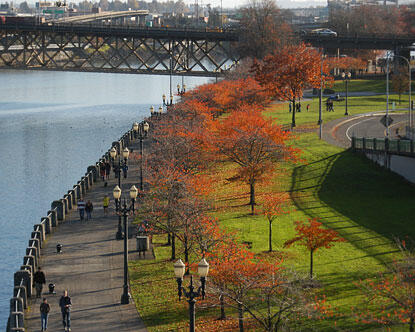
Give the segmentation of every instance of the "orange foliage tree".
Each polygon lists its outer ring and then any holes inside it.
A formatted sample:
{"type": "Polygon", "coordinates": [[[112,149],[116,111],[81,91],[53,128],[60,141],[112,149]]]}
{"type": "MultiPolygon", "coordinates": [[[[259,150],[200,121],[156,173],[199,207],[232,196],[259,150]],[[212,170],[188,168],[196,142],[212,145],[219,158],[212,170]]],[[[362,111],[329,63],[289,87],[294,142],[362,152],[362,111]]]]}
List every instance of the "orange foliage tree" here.
{"type": "Polygon", "coordinates": [[[405,241],[398,243],[402,253],[402,259],[395,261],[388,266],[388,273],[381,273],[375,278],[362,281],[358,284],[366,299],[368,304],[375,304],[377,310],[370,309],[365,311],[360,310],[357,314],[357,319],[369,324],[378,324],[383,326],[387,326],[398,323],[401,324],[407,324],[410,332],[415,332],[415,257],[413,251],[406,247],[405,241]]]}
{"type": "Polygon", "coordinates": [[[322,223],[317,221],[314,217],[314,219],[309,219],[309,223],[296,222],[296,226],[297,236],[285,242],[284,246],[288,247],[297,242],[306,247],[310,252],[310,278],[313,279],[313,256],[314,252],[321,248],[331,248],[335,242],[344,242],[345,240],[339,236],[338,232],[330,229],[326,229],[322,228],[322,223]]]}
{"type": "Polygon", "coordinates": [[[314,49],[309,48],[303,43],[296,45],[288,45],[276,50],[271,54],[265,57],[263,63],[255,62],[252,69],[258,82],[277,99],[292,101],[293,106],[291,127],[296,127],[295,118],[295,104],[296,100],[302,97],[305,88],[319,88],[321,83],[321,69],[323,65],[323,72],[326,76],[326,81],[329,76],[328,66],[322,62],[321,54],[314,49]]]}
{"type": "Polygon", "coordinates": [[[213,83],[202,85],[187,93],[184,98],[185,101],[190,100],[196,100],[202,103],[209,108],[212,115],[216,117],[224,113],[228,113],[239,108],[242,105],[255,105],[263,107],[269,104],[271,100],[270,95],[253,77],[247,77],[235,80],[223,80],[217,83],[213,83]]]}
{"type": "Polygon", "coordinates": [[[269,223],[269,252],[272,252],[272,225],[274,220],[279,216],[283,214],[286,214],[290,212],[287,205],[289,204],[289,195],[286,193],[281,193],[277,194],[270,195],[265,197],[262,205],[261,212],[267,219],[269,223]]]}
{"type": "Polygon", "coordinates": [[[227,305],[236,307],[238,311],[239,323],[239,330],[243,332],[243,326],[244,304],[247,302],[252,290],[256,289],[262,280],[267,276],[277,273],[280,268],[280,260],[272,264],[255,260],[253,254],[244,247],[233,242],[229,242],[225,245],[220,247],[210,256],[210,287],[210,291],[215,294],[219,294],[221,301],[221,306],[223,309],[225,300],[227,305]]]}
{"type": "Polygon", "coordinates": [[[254,106],[243,106],[238,111],[234,111],[231,115],[222,120],[214,121],[211,124],[207,134],[204,136],[206,147],[220,157],[224,156],[228,160],[233,162],[238,166],[236,173],[230,180],[236,180],[241,181],[249,185],[250,189],[250,199],[251,213],[254,214],[255,200],[255,184],[271,175],[276,162],[283,160],[296,160],[298,150],[288,145],[287,142],[291,137],[288,132],[285,132],[280,126],[273,123],[271,119],[266,119],[258,112],[254,106]]]}

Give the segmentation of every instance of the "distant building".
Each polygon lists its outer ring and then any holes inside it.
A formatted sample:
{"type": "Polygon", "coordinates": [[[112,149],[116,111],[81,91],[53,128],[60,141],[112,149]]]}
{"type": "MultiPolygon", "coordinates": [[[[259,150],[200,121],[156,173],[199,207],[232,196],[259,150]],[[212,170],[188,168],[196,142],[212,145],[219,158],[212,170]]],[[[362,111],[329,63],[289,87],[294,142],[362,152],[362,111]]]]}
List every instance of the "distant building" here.
{"type": "Polygon", "coordinates": [[[323,7],[309,8],[303,8],[289,9],[293,13],[292,20],[291,24],[309,24],[327,22],[329,14],[329,10],[327,6],[323,7]]]}

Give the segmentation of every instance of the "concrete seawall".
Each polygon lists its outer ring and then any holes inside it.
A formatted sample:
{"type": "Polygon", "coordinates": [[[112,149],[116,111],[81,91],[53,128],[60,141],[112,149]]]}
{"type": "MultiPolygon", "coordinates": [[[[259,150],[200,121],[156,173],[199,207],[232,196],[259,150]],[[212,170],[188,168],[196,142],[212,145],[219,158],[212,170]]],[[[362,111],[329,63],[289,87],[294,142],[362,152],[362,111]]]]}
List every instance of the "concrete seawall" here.
{"type": "MultiPolygon", "coordinates": [[[[84,198],[88,191],[92,189],[99,178],[99,170],[101,165],[106,162],[111,160],[109,149],[95,165],[90,165],[87,169],[85,175],[70,189],[62,197],[55,200],[51,203],[51,207],[44,217],[34,224],[23,259],[22,264],[18,270],[14,273],[14,287],[12,291],[12,296],[10,300],[10,312],[7,327],[7,331],[25,331],[25,322],[26,310],[31,306],[35,296],[33,276],[40,265],[42,251],[48,238],[54,233],[67,218],[69,213],[77,209],[77,202],[79,198],[84,198]]],[[[119,151],[130,145],[134,138],[134,131],[131,129],[124,134],[118,141],[113,142],[112,146],[116,146],[119,151]]]]}

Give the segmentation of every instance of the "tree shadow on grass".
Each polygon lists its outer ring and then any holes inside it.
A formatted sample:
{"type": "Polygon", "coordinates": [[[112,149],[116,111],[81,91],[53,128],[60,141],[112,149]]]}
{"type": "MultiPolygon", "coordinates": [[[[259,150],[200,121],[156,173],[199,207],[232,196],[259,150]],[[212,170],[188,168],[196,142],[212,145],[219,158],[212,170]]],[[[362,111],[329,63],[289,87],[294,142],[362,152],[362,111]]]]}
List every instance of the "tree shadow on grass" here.
{"type": "Polygon", "coordinates": [[[415,187],[407,182],[403,178],[380,167],[362,156],[354,154],[350,151],[345,151],[314,162],[294,168],[292,177],[291,196],[298,210],[302,211],[311,218],[319,218],[326,226],[337,230],[341,236],[358,248],[383,263],[389,260],[384,257],[391,252],[391,245],[394,238],[408,236],[415,239],[415,228],[411,222],[415,212],[415,206],[413,202],[415,195],[415,187]],[[381,236],[389,239],[391,243],[386,243],[377,237],[381,236]]]}

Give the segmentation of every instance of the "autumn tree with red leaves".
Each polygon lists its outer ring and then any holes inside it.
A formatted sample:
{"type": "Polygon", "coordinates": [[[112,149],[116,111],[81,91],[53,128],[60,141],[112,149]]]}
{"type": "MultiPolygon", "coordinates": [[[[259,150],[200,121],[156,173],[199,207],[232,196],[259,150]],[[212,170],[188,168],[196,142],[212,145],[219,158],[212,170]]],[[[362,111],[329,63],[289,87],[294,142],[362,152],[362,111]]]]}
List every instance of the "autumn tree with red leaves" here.
{"type": "Polygon", "coordinates": [[[297,156],[298,151],[286,143],[291,137],[289,133],[284,131],[280,126],[276,124],[270,119],[266,119],[258,112],[256,107],[252,106],[244,106],[237,111],[233,111],[232,115],[220,120],[212,122],[207,135],[204,136],[206,147],[220,158],[223,157],[237,165],[236,174],[228,180],[233,181],[240,181],[249,185],[250,191],[250,199],[251,213],[253,214],[256,203],[255,196],[255,187],[257,183],[271,176],[275,167],[275,163],[284,160],[290,160],[295,161],[297,156]]]}
{"type": "Polygon", "coordinates": [[[313,256],[314,252],[321,248],[325,248],[329,249],[333,246],[335,242],[344,242],[345,240],[339,236],[338,232],[330,229],[326,229],[322,228],[322,223],[317,221],[315,217],[314,219],[309,219],[308,223],[296,222],[296,226],[297,236],[285,242],[284,246],[289,247],[293,244],[297,242],[302,245],[306,247],[310,252],[310,279],[314,278],[313,277],[313,256]]]}
{"type": "Polygon", "coordinates": [[[365,311],[360,310],[356,315],[357,319],[368,324],[377,324],[383,326],[390,326],[394,324],[407,324],[410,332],[415,332],[415,256],[413,251],[408,248],[405,241],[398,241],[398,247],[401,249],[402,259],[395,261],[388,266],[388,273],[381,273],[375,278],[362,281],[358,284],[366,299],[366,305],[371,305],[371,308],[365,311]],[[373,303],[377,309],[373,311],[373,303]]]}
{"type": "Polygon", "coordinates": [[[261,208],[261,212],[267,219],[269,223],[269,252],[272,252],[272,225],[274,220],[280,215],[289,213],[290,211],[288,208],[290,198],[287,193],[281,193],[269,195],[265,197],[261,208]]]}
{"type": "MultiPolygon", "coordinates": [[[[287,100],[292,102],[292,127],[296,127],[295,116],[295,106],[296,100],[302,97],[304,89],[309,88],[319,88],[321,83],[321,73],[322,61],[321,54],[314,49],[308,47],[303,43],[296,45],[289,45],[276,50],[271,54],[265,57],[262,63],[256,61],[253,66],[253,70],[256,79],[265,89],[271,93],[274,98],[282,100],[287,100]]],[[[327,80],[330,78],[328,66],[323,63],[323,73],[327,80]]]]}

